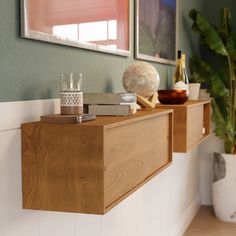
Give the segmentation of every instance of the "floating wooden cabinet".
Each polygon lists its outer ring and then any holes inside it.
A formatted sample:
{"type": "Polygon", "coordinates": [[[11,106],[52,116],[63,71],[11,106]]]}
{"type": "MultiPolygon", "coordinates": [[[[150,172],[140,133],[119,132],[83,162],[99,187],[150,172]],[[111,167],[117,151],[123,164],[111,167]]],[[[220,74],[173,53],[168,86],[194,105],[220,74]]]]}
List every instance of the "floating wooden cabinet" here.
{"type": "Polygon", "coordinates": [[[155,109],[151,111],[145,111],[139,112],[133,116],[125,117],[98,117],[95,121],[87,122],[80,124],[47,124],[39,122],[28,123],[22,125],[22,167],[23,189],[23,208],[28,209],[103,214],[113,207],[171,163],[172,157],[172,110],[167,110],[159,111],[155,109]]]}
{"type": "Polygon", "coordinates": [[[210,133],[210,102],[209,100],[203,101],[189,101],[182,105],[168,105],[158,104],[155,108],[170,109],[174,110],[174,143],[173,148],[174,152],[187,152],[203,141],[210,133]]]}

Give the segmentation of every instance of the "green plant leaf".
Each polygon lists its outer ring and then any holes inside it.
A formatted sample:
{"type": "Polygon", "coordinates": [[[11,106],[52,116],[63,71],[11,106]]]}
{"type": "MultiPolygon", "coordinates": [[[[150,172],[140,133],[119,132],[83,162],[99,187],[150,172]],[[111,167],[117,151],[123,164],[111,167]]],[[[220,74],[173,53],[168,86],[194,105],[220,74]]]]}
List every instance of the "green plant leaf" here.
{"type": "Polygon", "coordinates": [[[226,87],[222,80],[221,76],[217,72],[210,64],[203,60],[195,56],[191,56],[189,61],[189,65],[192,76],[196,81],[204,84],[207,85],[209,91],[211,96],[214,97],[224,97],[225,102],[228,104],[230,103],[230,98],[229,91],[226,87]]]}
{"type": "Polygon", "coordinates": [[[221,24],[218,30],[218,32],[220,36],[223,40],[227,51],[230,56],[233,60],[234,62],[236,59],[236,49],[234,40],[232,27],[231,16],[230,12],[228,8],[224,8],[220,10],[221,20],[221,24]]]}
{"type": "Polygon", "coordinates": [[[229,119],[223,115],[220,108],[214,99],[212,99],[212,107],[213,115],[212,113],[213,120],[215,124],[215,129],[214,131],[216,135],[217,136],[221,139],[224,140],[225,152],[228,153],[232,153],[234,149],[235,141],[235,134],[234,129],[231,124],[229,119]]]}
{"type": "Polygon", "coordinates": [[[192,29],[200,33],[202,38],[209,48],[213,50],[218,54],[220,54],[224,56],[228,56],[228,53],[223,42],[221,38],[216,30],[200,12],[194,9],[192,9],[189,14],[189,17],[193,20],[193,24],[192,29]]]}
{"type": "Polygon", "coordinates": [[[233,37],[228,37],[226,40],[226,44],[227,52],[228,50],[230,57],[234,60],[232,61],[236,62],[236,50],[234,41],[233,37]]]}
{"type": "Polygon", "coordinates": [[[221,113],[226,117],[230,116],[229,115],[229,109],[231,101],[230,98],[229,90],[227,89],[222,81],[223,78],[215,70],[211,65],[197,57],[193,56],[194,57],[190,57],[189,65],[192,76],[196,82],[198,82],[206,85],[208,91],[211,97],[214,97],[217,103],[221,109],[221,113]]]}
{"type": "Polygon", "coordinates": [[[190,69],[193,79],[206,85],[211,96],[213,98],[212,103],[212,117],[215,124],[215,134],[223,140],[224,140],[225,152],[228,153],[236,153],[236,81],[235,77],[236,69],[236,48],[232,28],[231,15],[229,9],[223,8],[221,11],[221,25],[217,28],[209,23],[208,21],[201,13],[194,9],[190,11],[189,16],[193,21],[192,29],[201,35],[200,42],[207,46],[208,46],[214,57],[208,57],[208,62],[207,62],[196,57],[190,57],[190,69]]]}
{"type": "Polygon", "coordinates": [[[220,20],[221,20],[220,22],[221,24],[218,31],[225,35],[225,36],[229,35],[232,31],[231,15],[228,8],[224,7],[226,8],[221,9],[220,12],[220,20]]]}
{"type": "Polygon", "coordinates": [[[226,122],[224,116],[221,112],[221,110],[220,110],[218,105],[217,104],[213,98],[211,103],[212,107],[213,114],[212,118],[213,116],[213,120],[215,123],[215,131],[216,135],[222,139],[226,138],[225,137],[226,131],[226,122]]]}

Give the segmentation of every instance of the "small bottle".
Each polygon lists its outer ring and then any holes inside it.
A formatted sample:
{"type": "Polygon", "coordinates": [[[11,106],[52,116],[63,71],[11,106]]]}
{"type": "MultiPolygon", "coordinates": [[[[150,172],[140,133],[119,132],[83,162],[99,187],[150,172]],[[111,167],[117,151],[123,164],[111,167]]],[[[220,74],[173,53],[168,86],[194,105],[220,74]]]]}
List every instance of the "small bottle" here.
{"type": "Polygon", "coordinates": [[[178,54],[178,56],[176,66],[176,68],[173,80],[174,82],[174,89],[177,90],[188,90],[188,79],[186,70],[185,61],[185,55],[182,55],[182,53],[179,49],[178,54]]]}

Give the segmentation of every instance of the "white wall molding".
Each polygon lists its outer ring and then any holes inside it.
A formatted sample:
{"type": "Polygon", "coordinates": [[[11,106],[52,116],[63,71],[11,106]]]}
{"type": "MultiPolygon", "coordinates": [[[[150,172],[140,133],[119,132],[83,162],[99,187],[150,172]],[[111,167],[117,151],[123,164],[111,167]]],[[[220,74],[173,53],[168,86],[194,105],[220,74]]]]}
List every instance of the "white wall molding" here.
{"type": "Polygon", "coordinates": [[[194,200],[188,209],[187,209],[185,213],[180,219],[175,226],[171,232],[169,236],[182,236],[190,224],[197,213],[201,206],[201,197],[200,195],[196,197],[195,202],[194,200]]]}
{"type": "Polygon", "coordinates": [[[199,149],[197,148],[188,153],[174,153],[172,165],[141,188],[130,196],[104,216],[100,216],[80,214],[56,212],[49,212],[29,210],[22,209],[21,170],[21,132],[19,128],[22,123],[40,120],[40,115],[59,113],[60,109],[59,99],[51,99],[47,100],[43,100],[12,102],[0,103],[1,114],[0,121],[0,188],[3,192],[0,195],[0,236],[51,236],[51,235],[64,236],[66,231],[66,236],[128,236],[142,236],[146,235],[151,236],[157,235],[166,236],[181,236],[195,215],[200,205],[200,169],[199,149]]]}
{"type": "Polygon", "coordinates": [[[14,129],[20,128],[21,123],[29,122],[34,121],[40,120],[40,116],[43,115],[57,113],[61,112],[60,111],[60,100],[58,99],[48,99],[46,100],[32,100],[28,101],[6,102],[1,102],[0,105],[1,116],[0,117],[0,131],[4,131],[14,129]]]}
{"type": "Polygon", "coordinates": [[[201,144],[200,149],[201,166],[200,167],[200,181],[201,201],[202,205],[211,205],[213,204],[212,199],[212,179],[213,159],[213,153],[216,152],[224,152],[224,148],[222,140],[221,140],[212,133],[210,137],[201,144]]]}

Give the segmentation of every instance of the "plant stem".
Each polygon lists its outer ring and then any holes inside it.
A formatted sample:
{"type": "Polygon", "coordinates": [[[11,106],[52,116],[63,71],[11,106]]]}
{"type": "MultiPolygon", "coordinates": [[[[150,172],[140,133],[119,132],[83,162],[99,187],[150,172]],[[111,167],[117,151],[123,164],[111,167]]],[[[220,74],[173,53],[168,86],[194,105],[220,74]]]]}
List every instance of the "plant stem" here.
{"type": "Polygon", "coordinates": [[[231,127],[233,131],[233,135],[232,139],[233,139],[231,150],[231,153],[234,153],[235,151],[235,141],[234,143],[235,137],[235,112],[236,106],[235,101],[236,97],[235,88],[235,80],[234,65],[233,60],[231,60],[230,56],[227,56],[229,67],[229,89],[231,100],[230,106],[229,109],[230,114],[229,115],[231,127]]]}
{"type": "Polygon", "coordinates": [[[235,117],[236,103],[235,105],[236,99],[235,84],[236,81],[235,80],[234,66],[234,62],[232,62],[232,69],[231,67],[232,71],[232,91],[233,89],[232,93],[233,91],[232,97],[233,101],[232,105],[233,103],[232,107],[233,105],[232,109],[233,109],[232,111],[233,115],[232,113],[233,119],[232,117],[233,136],[234,134],[233,138],[234,142],[233,140],[233,147],[234,145],[233,150],[234,148],[233,152],[234,154],[236,150],[235,147],[235,135],[236,135],[235,133],[236,129],[235,125],[236,125],[235,121],[235,117]]]}

